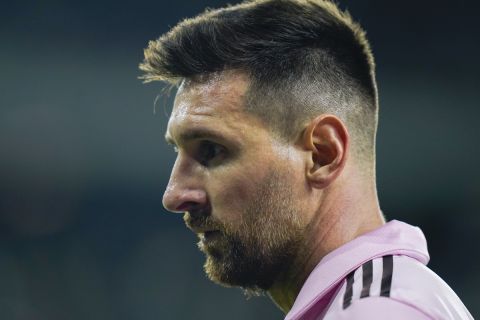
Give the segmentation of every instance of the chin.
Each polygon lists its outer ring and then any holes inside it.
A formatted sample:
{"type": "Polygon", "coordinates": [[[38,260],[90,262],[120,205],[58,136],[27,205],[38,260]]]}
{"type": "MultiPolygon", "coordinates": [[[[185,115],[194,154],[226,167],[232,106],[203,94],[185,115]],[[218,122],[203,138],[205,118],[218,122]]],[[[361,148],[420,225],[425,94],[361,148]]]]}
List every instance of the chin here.
{"type": "Polygon", "coordinates": [[[254,266],[245,268],[245,264],[236,263],[231,260],[225,259],[226,256],[206,254],[206,261],[204,265],[204,269],[207,276],[211,281],[225,287],[236,287],[241,288],[248,297],[255,296],[261,296],[271,287],[270,282],[274,282],[268,277],[262,277],[259,273],[255,272],[258,268],[254,266]]]}

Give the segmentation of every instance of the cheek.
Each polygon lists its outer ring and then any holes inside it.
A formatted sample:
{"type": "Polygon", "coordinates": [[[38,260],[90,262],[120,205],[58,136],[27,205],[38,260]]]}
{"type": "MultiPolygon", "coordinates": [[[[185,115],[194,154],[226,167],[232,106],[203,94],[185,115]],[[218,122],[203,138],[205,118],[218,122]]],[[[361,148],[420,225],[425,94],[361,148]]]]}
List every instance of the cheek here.
{"type": "Polygon", "coordinates": [[[240,170],[232,170],[226,174],[226,173],[216,176],[212,174],[208,192],[212,208],[212,214],[216,217],[221,219],[225,222],[238,221],[239,216],[245,211],[245,209],[255,196],[257,189],[265,175],[265,171],[261,166],[254,168],[244,167],[240,170]]]}

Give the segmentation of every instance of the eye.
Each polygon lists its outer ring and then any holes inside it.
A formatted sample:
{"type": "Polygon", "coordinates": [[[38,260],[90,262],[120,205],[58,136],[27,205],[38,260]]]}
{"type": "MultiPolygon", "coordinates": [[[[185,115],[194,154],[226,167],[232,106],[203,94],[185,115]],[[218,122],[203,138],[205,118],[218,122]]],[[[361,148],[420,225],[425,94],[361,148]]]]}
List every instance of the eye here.
{"type": "Polygon", "coordinates": [[[200,144],[198,153],[199,161],[202,165],[207,166],[213,161],[215,161],[219,160],[224,156],[226,151],[224,147],[221,145],[208,141],[204,141],[200,144]]]}

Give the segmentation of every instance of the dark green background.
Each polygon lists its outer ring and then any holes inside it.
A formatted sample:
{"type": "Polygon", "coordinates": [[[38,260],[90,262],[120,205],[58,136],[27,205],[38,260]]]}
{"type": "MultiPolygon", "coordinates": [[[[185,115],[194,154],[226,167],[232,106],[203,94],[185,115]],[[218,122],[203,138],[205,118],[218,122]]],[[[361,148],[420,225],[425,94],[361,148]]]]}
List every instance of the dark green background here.
{"type": "MultiPolygon", "coordinates": [[[[166,214],[161,205],[161,199],[175,155],[162,141],[167,119],[164,110],[170,110],[171,99],[158,99],[154,115],[154,101],[162,88],[160,84],[141,85],[137,66],[143,57],[142,48],[181,19],[196,14],[206,6],[218,7],[225,1],[76,1],[26,1],[2,2],[0,12],[0,319],[113,319],[281,319],[282,315],[266,297],[246,301],[238,289],[224,289],[209,282],[202,272],[203,256],[196,248],[194,235],[185,229],[179,215],[166,214]]],[[[479,101],[480,41],[477,15],[480,5],[473,1],[352,1],[339,1],[366,28],[376,57],[381,109],[377,153],[379,198],[388,219],[399,219],[420,226],[426,234],[432,258],[430,266],[453,287],[474,315],[480,314],[479,299],[480,234],[479,101]]]]}

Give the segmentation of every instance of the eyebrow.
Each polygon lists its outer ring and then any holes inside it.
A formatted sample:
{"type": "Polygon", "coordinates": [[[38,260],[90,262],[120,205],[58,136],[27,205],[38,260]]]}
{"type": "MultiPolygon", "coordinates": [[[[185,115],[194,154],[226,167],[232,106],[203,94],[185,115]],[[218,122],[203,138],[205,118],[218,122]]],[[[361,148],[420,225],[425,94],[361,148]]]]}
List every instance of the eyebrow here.
{"type": "MultiPolygon", "coordinates": [[[[179,135],[179,142],[183,143],[194,140],[207,139],[219,140],[223,140],[226,138],[222,135],[221,135],[214,131],[208,129],[202,128],[195,129],[190,129],[183,132],[179,135]]],[[[173,138],[167,132],[165,136],[165,140],[167,144],[177,146],[173,138]]]]}

